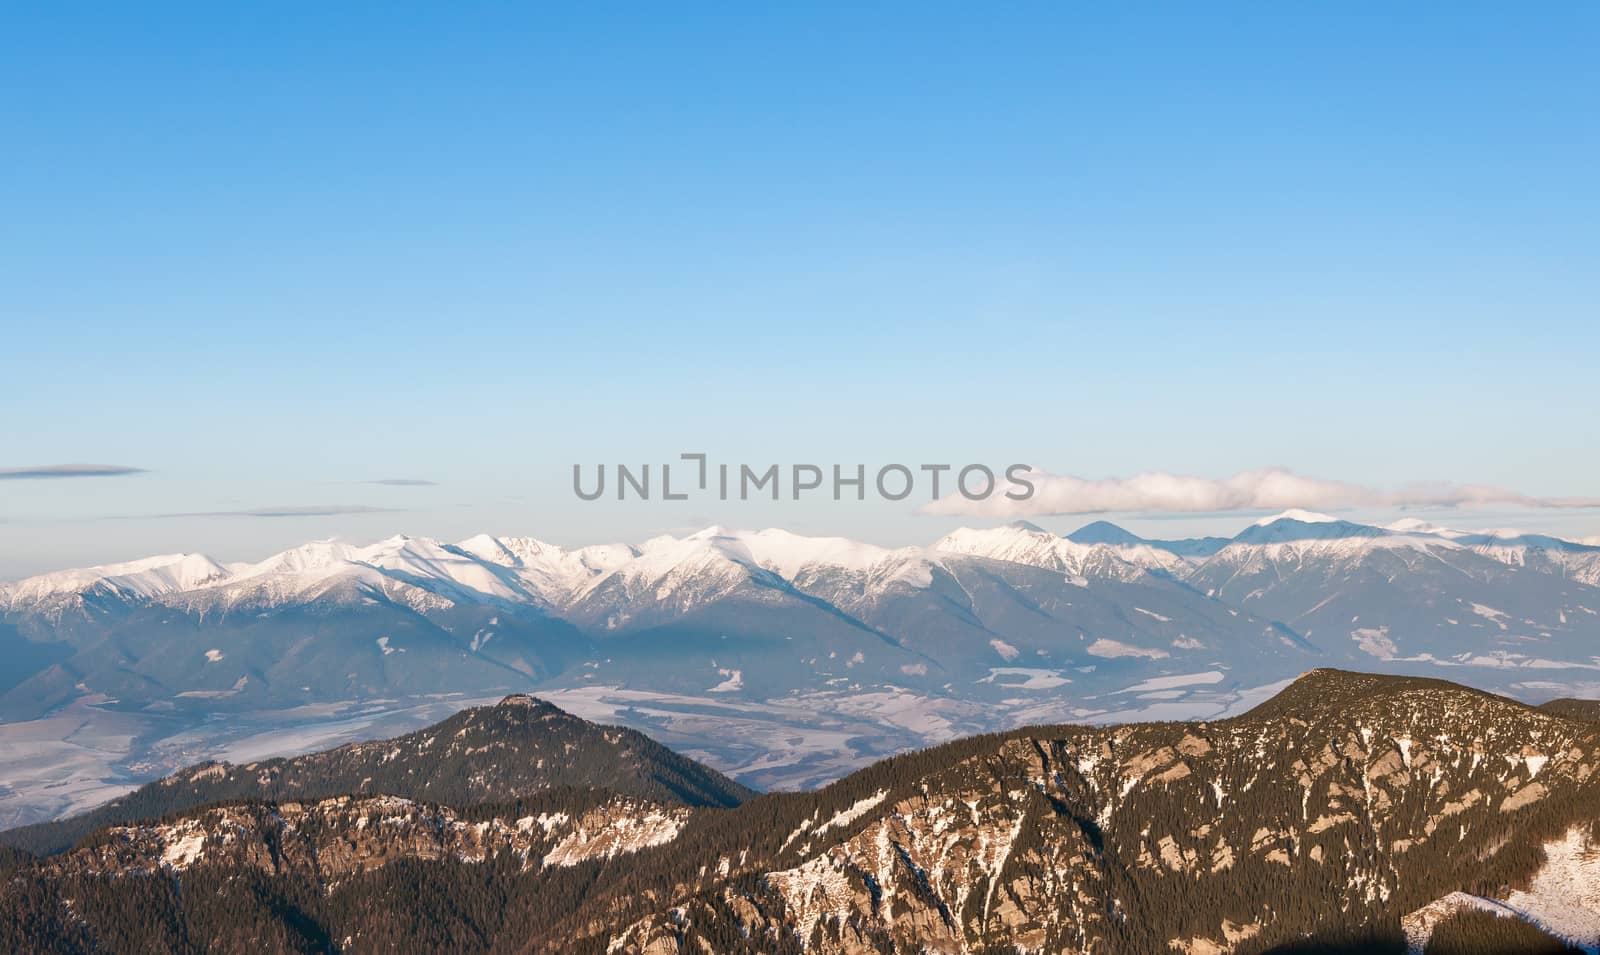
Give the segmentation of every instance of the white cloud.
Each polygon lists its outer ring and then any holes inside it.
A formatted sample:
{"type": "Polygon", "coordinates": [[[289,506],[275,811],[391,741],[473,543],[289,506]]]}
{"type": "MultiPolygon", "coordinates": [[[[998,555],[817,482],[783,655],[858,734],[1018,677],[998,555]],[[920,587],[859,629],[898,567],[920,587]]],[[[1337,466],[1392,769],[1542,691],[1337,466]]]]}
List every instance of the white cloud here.
{"type": "Polygon", "coordinates": [[[1438,508],[1489,505],[1516,505],[1547,508],[1600,507],[1600,498],[1553,498],[1532,496],[1501,488],[1440,482],[1417,484],[1391,492],[1347,482],[1306,477],[1278,467],[1246,471],[1221,479],[1149,471],[1129,477],[1094,480],[1033,470],[1028,475],[1036,490],[1028,500],[1013,500],[1000,493],[982,500],[969,500],[957,492],[924,506],[927,514],[996,517],[1014,517],[1121,512],[1203,513],[1258,510],[1276,511],[1294,508],[1331,509],[1358,507],[1425,507],[1438,508]]]}

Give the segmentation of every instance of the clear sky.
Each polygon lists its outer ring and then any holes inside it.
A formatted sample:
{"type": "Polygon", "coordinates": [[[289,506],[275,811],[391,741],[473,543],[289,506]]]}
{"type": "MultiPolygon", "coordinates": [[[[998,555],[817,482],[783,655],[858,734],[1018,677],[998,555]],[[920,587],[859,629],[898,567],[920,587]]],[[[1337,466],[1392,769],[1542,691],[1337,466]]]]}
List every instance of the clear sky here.
{"type": "MultiPolygon", "coordinates": [[[[0,480],[0,577],[180,549],[240,560],[317,536],[529,534],[565,543],[631,538],[712,520],[907,542],[929,540],[961,520],[917,515],[909,504],[582,504],[569,491],[572,463],[656,461],[697,450],[731,461],[1025,463],[1095,479],[1153,470],[1216,477],[1266,465],[1384,489],[1422,480],[1490,484],[1544,497],[1600,494],[1600,320],[1600,6],[1583,3],[1042,5],[918,3],[858,5],[360,4],[11,4],[0,19],[0,471],[78,462],[144,468],[138,475],[0,480]],[[233,512],[338,511],[290,518],[233,512]]],[[[1148,512],[1119,518],[1142,531],[1233,529],[1238,514],[1165,521],[1148,512]]],[[[1600,535],[1592,509],[1514,515],[1541,529],[1600,535]]],[[[1466,514],[1456,524],[1504,524],[1506,514],[1466,514]]]]}

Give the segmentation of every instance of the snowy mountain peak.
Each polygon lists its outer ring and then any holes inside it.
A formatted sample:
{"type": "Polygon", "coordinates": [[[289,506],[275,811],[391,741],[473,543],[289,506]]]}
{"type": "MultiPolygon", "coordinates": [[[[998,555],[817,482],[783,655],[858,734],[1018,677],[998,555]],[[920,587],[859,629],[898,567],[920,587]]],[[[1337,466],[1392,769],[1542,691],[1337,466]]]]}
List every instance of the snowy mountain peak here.
{"type": "Polygon", "coordinates": [[[1553,551],[1577,551],[1589,549],[1591,545],[1543,534],[1533,533],[1516,529],[1500,528],[1471,533],[1467,532],[1448,532],[1449,536],[1461,543],[1471,546],[1483,545],[1553,551]]]}
{"type": "Polygon", "coordinates": [[[1308,524],[1331,523],[1347,523],[1337,518],[1323,513],[1297,508],[1291,508],[1273,516],[1265,517],[1253,522],[1252,526],[1259,527],[1269,526],[1281,521],[1291,521],[1308,524]]]}
{"type": "Polygon", "coordinates": [[[935,550],[962,553],[972,553],[978,556],[992,556],[995,551],[1020,547],[1028,548],[1052,546],[1052,542],[1065,540],[1035,527],[1020,522],[992,528],[974,528],[962,527],[950,532],[933,545],[935,550]]]}
{"type": "Polygon", "coordinates": [[[456,549],[477,559],[513,570],[523,585],[547,605],[561,605],[595,581],[639,556],[640,551],[623,544],[592,545],[575,549],[568,549],[530,537],[497,537],[481,534],[457,543],[456,549]]]}
{"type": "Polygon", "coordinates": [[[702,540],[707,541],[737,536],[731,531],[722,525],[712,524],[687,536],[683,540],[702,540]]]}
{"type": "Polygon", "coordinates": [[[1028,530],[1013,525],[987,529],[962,528],[948,534],[933,545],[935,551],[1025,564],[1058,571],[1071,576],[1123,579],[1136,579],[1151,567],[1163,567],[1181,562],[1180,558],[1148,547],[1119,548],[1101,544],[1084,544],[1040,530],[1028,530]]]}
{"type": "Polygon", "coordinates": [[[1514,528],[1492,528],[1479,532],[1488,538],[1503,539],[1515,539],[1533,536],[1522,530],[1514,528]]]}
{"type": "Polygon", "coordinates": [[[1436,533],[1448,535],[1453,533],[1421,519],[1413,518],[1405,518],[1381,526],[1385,529],[1401,533],[1418,534],[1432,534],[1436,533]]]}
{"type": "Polygon", "coordinates": [[[1302,516],[1278,516],[1263,522],[1256,522],[1234,538],[1235,543],[1262,545],[1304,541],[1382,538],[1392,533],[1382,528],[1359,524],[1312,513],[1291,511],[1284,514],[1298,514],[1302,516]],[[1306,521],[1302,517],[1315,518],[1306,521]]]}
{"type": "Polygon", "coordinates": [[[80,595],[99,590],[118,596],[145,599],[195,588],[229,577],[231,570],[204,554],[180,553],[154,556],[131,561],[56,572],[22,580],[10,588],[10,602],[18,605],[35,603],[61,597],[80,595]]]}
{"type": "Polygon", "coordinates": [[[333,539],[323,539],[309,542],[271,556],[259,562],[241,567],[236,576],[241,578],[259,576],[267,574],[294,574],[320,571],[348,561],[355,549],[352,545],[333,539]]]}
{"type": "Polygon", "coordinates": [[[458,542],[457,548],[481,559],[505,566],[523,566],[552,558],[558,558],[566,553],[563,549],[531,537],[495,537],[488,534],[480,534],[458,542]]]}
{"type": "Polygon", "coordinates": [[[716,525],[683,538],[657,537],[640,547],[649,564],[663,566],[713,559],[760,568],[790,579],[807,567],[823,566],[853,570],[863,570],[898,558],[906,560],[924,559],[919,548],[890,549],[841,537],[811,537],[776,528],[753,531],[738,531],[716,525]]]}
{"type": "Polygon", "coordinates": [[[812,537],[795,534],[784,530],[770,528],[741,538],[759,563],[786,576],[792,576],[805,566],[819,564],[859,570],[879,564],[895,556],[912,557],[920,553],[914,548],[894,550],[841,537],[812,537]]]}

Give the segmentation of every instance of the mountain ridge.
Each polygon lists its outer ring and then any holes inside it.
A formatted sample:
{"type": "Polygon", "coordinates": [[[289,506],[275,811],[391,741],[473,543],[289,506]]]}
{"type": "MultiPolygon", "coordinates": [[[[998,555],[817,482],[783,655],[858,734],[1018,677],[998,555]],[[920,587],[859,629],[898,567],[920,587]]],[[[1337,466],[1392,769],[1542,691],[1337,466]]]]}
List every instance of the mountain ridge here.
{"type": "MultiPolygon", "coordinates": [[[[137,596],[154,597],[177,590],[205,589],[277,573],[316,573],[344,564],[379,566],[409,560],[419,563],[469,557],[500,568],[561,567],[564,576],[603,576],[651,552],[688,542],[724,539],[742,542],[766,537],[867,554],[937,552],[940,546],[887,548],[834,537],[806,537],[776,528],[734,532],[714,525],[681,538],[660,537],[639,546],[617,543],[566,548],[529,537],[498,537],[482,533],[454,543],[397,534],[364,546],[331,539],[312,541],[257,561],[226,564],[199,553],[159,555],[117,563],[52,571],[12,581],[0,581],[0,597],[13,609],[25,601],[90,589],[97,583],[120,584],[137,596]]],[[[1023,520],[987,529],[962,528],[953,534],[1021,534],[1093,548],[1149,547],[1174,552],[1218,548],[1228,542],[1273,543],[1262,535],[1293,540],[1329,539],[1349,536],[1422,538],[1470,549],[1514,548],[1523,551],[1548,551],[1600,555],[1600,543],[1511,530],[1464,531],[1407,521],[1386,527],[1356,523],[1325,515],[1293,510],[1252,522],[1235,536],[1161,540],[1142,537],[1106,520],[1095,520],[1061,536],[1023,520]]],[[[493,588],[482,592],[495,597],[493,588]]]]}
{"type": "Polygon", "coordinates": [[[1600,866],[1600,725],[1542,712],[1518,702],[1442,681],[1318,669],[1303,674],[1264,705],[1235,718],[1100,726],[1043,725],[978,736],[884,760],[811,793],[768,793],[732,809],[675,810],[635,798],[557,790],[471,809],[374,796],[214,805],[106,828],[55,860],[13,859],[0,899],[16,916],[0,930],[13,948],[72,947],[295,951],[419,945],[462,951],[695,953],[1057,950],[1251,955],[1312,942],[1346,951],[1423,951],[1434,937],[1453,938],[1486,905],[1514,914],[1535,944],[1600,945],[1600,899],[1581,895],[1583,874],[1600,866]],[[244,938],[221,934],[206,899],[226,899],[228,923],[254,925],[244,938]],[[428,911],[427,919],[393,921],[395,909],[428,911]]]}
{"type": "Polygon", "coordinates": [[[347,795],[381,795],[467,806],[492,801],[505,801],[557,787],[581,787],[690,807],[736,805],[754,795],[751,790],[631,729],[593,724],[527,694],[513,694],[491,706],[466,709],[434,725],[392,739],[353,743],[316,753],[267,759],[239,765],[213,761],[192,765],[77,817],[0,832],[0,842],[41,855],[63,850],[89,832],[111,824],[164,815],[207,804],[241,800],[277,802],[327,799],[347,795]]]}

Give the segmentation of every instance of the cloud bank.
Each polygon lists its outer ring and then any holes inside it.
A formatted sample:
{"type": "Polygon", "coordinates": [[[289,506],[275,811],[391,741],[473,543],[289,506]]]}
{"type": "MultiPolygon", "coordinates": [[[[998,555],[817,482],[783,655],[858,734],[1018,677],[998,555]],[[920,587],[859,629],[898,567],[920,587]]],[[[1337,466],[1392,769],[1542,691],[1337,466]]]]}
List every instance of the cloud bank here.
{"type": "Polygon", "coordinates": [[[385,478],[372,480],[364,483],[375,485],[401,487],[430,487],[437,486],[437,482],[425,479],[409,478],[385,478]]]}
{"type": "Polygon", "coordinates": [[[185,513],[159,513],[154,517],[338,517],[347,513],[394,513],[394,507],[370,507],[364,504],[302,504],[289,507],[253,507],[243,510],[197,510],[185,513]]]}
{"type": "Polygon", "coordinates": [[[92,464],[56,464],[31,467],[0,469],[0,480],[28,480],[118,476],[146,473],[146,469],[120,465],[92,464]]]}
{"type": "Polygon", "coordinates": [[[321,517],[398,512],[403,509],[360,505],[293,505],[229,510],[160,513],[136,515],[120,515],[100,519],[113,520],[152,520],[210,518],[263,518],[268,519],[321,517]]]}
{"type": "Polygon", "coordinates": [[[238,516],[264,518],[318,517],[376,513],[388,513],[397,510],[393,508],[358,505],[309,505],[301,506],[271,507],[227,512],[219,512],[201,516],[238,516]]]}
{"type": "Polygon", "coordinates": [[[1600,507],[1600,498],[1554,498],[1533,496],[1501,488],[1440,482],[1414,484],[1393,492],[1346,482],[1302,476],[1281,468],[1249,470],[1221,479],[1149,471],[1124,478],[1094,480],[1033,470],[1027,475],[1036,488],[1030,499],[1018,501],[997,494],[982,500],[970,500],[959,494],[948,495],[923,507],[923,514],[986,517],[1021,517],[1119,512],[1202,513],[1300,508],[1327,510],[1358,507],[1433,508],[1514,505],[1543,508],[1573,508],[1600,507]]]}

